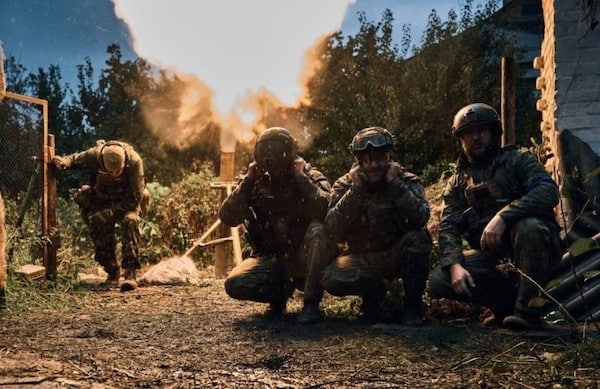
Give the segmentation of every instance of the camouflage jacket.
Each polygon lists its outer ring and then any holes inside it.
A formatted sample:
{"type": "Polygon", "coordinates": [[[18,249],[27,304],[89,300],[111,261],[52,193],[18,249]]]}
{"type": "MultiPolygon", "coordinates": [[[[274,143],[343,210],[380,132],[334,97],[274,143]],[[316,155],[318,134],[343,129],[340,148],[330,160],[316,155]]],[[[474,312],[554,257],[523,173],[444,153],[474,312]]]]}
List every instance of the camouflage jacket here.
{"type": "Polygon", "coordinates": [[[350,251],[366,252],[384,250],[390,248],[399,238],[403,233],[409,230],[419,230],[425,226],[430,216],[430,209],[424,195],[424,190],[417,175],[402,170],[397,178],[388,183],[383,183],[374,187],[357,186],[352,184],[351,175],[347,173],[341,177],[334,183],[333,190],[326,219],[328,225],[337,243],[345,244],[350,251]]]}
{"type": "Polygon", "coordinates": [[[443,193],[443,206],[440,225],[439,242],[441,253],[441,266],[445,268],[455,263],[463,263],[462,238],[464,237],[472,248],[479,249],[479,243],[483,229],[495,214],[499,214],[509,229],[519,220],[528,217],[541,217],[556,225],[554,208],[558,203],[559,196],[557,186],[544,168],[530,152],[517,149],[515,146],[508,146],[499,150],[492,163],[484,167],[472,165],[462,155],[459,159],[457,170],[449,179],[443,193]],[[471,195],[477,192],[481,194],[471,195]]]}
{"type": "Polygon", "coordinates": [[[331,187],[325,176],[316,169],[308,168],[303,175],[297,176],[291,175],[277,182],[273,180],[268,174],[264,174],[255,179],[244,176],[238,185],[224,201],[219,210],[219,217],[224,224],[230,226],[244,225],[246,229],[246,236],[255,256],[272,254],[277,255],[292,254],[298,251],[302,244],[307,227],[313,220],[324,222],[327,206],[329,200],[331,187]]]}
{"type": "Polygon", "coordinates": [[[135,210],[140,203],[145,186],[143,162],[138,153],[128,144],[123,142],[113,141],[106,142],[102,141],[98,141],[96,145],[84,151],[70,155],[65,157],[67,168],[89,172],[91,176],[91,184],[94,188],[96,197],[103,200],[112,202],[111,209],[115,212],[124,212],[135,210]],[[123,172],[119,177],[113,178],[104,171],[101,155],[102,148],[108,144],[119,144],[124,148],[126,156],[125,166],[123,172]]]}

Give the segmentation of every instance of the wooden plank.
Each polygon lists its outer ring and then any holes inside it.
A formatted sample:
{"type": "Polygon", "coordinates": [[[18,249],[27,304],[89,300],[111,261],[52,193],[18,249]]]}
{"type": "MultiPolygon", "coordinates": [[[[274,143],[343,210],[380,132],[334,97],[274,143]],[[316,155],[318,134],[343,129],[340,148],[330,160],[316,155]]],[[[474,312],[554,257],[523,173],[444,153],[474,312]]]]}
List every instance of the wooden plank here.
{"type": "Polygon", "coordinates": [[[42,266],[30,264],[26,264],[20,268],[15,271],[16,274],[20,276],[24,279],[28,281],[44,278],[46,271],[46,267],[42,266]]]}

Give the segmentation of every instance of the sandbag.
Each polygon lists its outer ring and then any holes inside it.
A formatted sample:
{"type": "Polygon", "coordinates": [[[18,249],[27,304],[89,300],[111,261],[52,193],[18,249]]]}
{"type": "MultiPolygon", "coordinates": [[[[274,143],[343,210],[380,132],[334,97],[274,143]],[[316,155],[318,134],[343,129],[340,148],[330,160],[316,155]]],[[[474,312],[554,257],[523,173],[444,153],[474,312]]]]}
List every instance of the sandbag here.
{"type": "Polygon", "coordinates": [[[192,284],[194,285],[198,283],[198,278],[196,266],[191,258],[186,256],[176,256],[161,261],[157,264],[153,266],[147,271],[137,280],[139,285],[181,285],[192,284]]]}

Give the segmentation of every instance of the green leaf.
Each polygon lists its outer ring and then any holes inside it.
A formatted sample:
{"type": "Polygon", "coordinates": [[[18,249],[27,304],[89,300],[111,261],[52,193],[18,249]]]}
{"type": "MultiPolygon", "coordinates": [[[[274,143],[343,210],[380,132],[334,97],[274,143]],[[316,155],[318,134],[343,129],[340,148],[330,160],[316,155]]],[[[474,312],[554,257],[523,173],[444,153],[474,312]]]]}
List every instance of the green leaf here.
{"type": "Polygon", "coordinates": [[[543,307],[548,301],[545,299],[541,297],[534,297],[530,299],[528,303],[528,307],[532,308],[536,308],[543,307]]]}
{"type": "Polygon", "coordinates": [[[589,280],[599,276],[600,275],[600,271],[596,270],[592,270],[594,271],[585,272],[584,275],[584,282],[586,282],[589,280]]]}
{"type": "Polygon", "coordinates": [[[576,257],[591,251],[599,249],[600,247],[599,243],[595,240],[591,238],[582,238],[577,240],[567,249],[571,256],[576,257]]]}
{"type": "Polygon", "coordinates": [[[530,141],[536,148],[539,147],[539,143],[537,142],[535,138],[531,137],[530,136],[530,141]]]}
{"type": "Polygon", "coordinates": [[[550,281],[549,281],[545,289],[548,290],[560,284],[563,280],[564,279],[554,279],[550,281]]]}
{"type": "Polygon", "coordinates": [[[596,168],[586,175],[585,180],[585,182],[588,182],[590,178],[594,177],[595,176],[600,175],[600,167],[598,167],[596,168]]]}

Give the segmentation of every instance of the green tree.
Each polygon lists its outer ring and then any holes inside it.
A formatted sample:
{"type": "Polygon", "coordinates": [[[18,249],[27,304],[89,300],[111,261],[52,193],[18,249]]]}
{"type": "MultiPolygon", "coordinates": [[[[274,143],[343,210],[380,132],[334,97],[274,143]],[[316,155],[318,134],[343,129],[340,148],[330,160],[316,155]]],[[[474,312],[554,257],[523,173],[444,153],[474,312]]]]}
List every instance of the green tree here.
{"type": "Polygon", "coordinates": [[[301,107],[302,115],[306,123],[313,123],[313,141],[306,154],[310,160],[330,177],[337,177],[347,170],[351,162],[347,147],[355,133],[362,128],[370,126],[384,126],[392,131],[397,130],[402,110],[405,103],[402,94],[403,74],[405,69],[399,49],[392,43],[392,27],[393,17],[391,11],[386,10],[379,23],[368,22],[364,14],[360,14],[359,19],[361,26],[356,36],[350,36],[345,39],[338,33],[331,37],[321,58],[322,65],[320,70],[309,82],[310,105],[301,107]]]}
{"type": "Polygon", "coordinates": [[[151,181],[158,181],[164,185],[168,185],[184,176],[196,161],[214,160],[218,152],[218,127],[211,126],[184,151],[164,143],[152,133],[144,117],[143,105],[159,104],[162,112],[172,112],[171,123],[176,121],[175,113],[179,107],[179,100],[176,95],[183,82],[173,75],[163,71],[158,71],[142,59],[125,60],[118,45],[114,44],[107,47],[109,57],[96,82],[93,66],[88,58],[83,65],[78,66],[78,88],[76,96],[68,107],[67,119],[70,125],[71,132],[65,141],[72,145],[78,145],[77,149],[69,148],[69,152],[79,151],[82,144],[89,148],[96,139],[115,139],[127,142],[133,145],[143,158],[146,176],[151,181]]]}
{"type": "MultiPolygon", "coordinates": [[[[476,101],[484,101],[498,107],[500,95],[499,69],[502,56],[518,56],[522,53],[502,27],[504,22],[493,17],[498,2],[493,0],[473,11],[473,0],[467,0],[461,10],[460,16],[452,9],[444,22],[433,9],[420,45],[412,48],[412,56],[405,59],[410,43],[410,29],[404,26],[401,50],[391,44],[393,14],[387,9],[378,23],[368,22],[362,13],[359,18],[361,26],[357,34],[344,39],[339,33],[331,36],[321,57],[322,67],[309,83],[310,104],[299,109],[306,123],[312,123],[313,142],[305,154],[330,177],[336,177],[346,171],[350,163],[346,147],[358,130],[368,126],[384,126],[396,136],[398,158],[407,168],[420,174],[434,166],[443,166],[456,158],[456,145],[450,134],[451,121],[455,112],[465,104],[476,101]]],[[[535,110],[525,94],[517,94],[524,99],[517,102],[521,111],[535,110]]]]}

